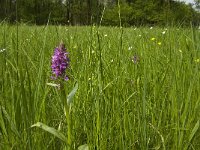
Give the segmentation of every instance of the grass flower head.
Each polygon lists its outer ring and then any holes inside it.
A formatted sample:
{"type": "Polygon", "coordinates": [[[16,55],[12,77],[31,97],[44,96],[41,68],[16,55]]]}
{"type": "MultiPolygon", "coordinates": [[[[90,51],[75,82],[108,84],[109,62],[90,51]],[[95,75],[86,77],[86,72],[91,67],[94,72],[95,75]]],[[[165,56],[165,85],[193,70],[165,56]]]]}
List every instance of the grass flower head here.
{"type": "Polygon", "coordinates": [[[139,56],[137,55],[135,55],[131,57],[131,61],[135,64],[137,64],[140,60],[139,56]]]}

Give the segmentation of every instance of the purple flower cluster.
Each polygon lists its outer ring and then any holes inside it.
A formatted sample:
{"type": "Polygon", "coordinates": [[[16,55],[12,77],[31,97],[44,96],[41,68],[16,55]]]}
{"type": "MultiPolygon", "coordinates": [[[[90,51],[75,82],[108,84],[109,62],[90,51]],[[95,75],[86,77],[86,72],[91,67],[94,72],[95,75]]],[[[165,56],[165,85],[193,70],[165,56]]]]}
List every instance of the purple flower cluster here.
{"type": "Polygon", "coordinates": [[[51,66],[53,75],[53,77],[51,78],[56,79],[59,77],[60,77],[66,80],[69,80],[68,76],[65,75],[65,72],[68,67],[69,67],[69,63],[68,52],[66,52],[66,49],[63,43],[62,43],[57,47],[56,47],[54,51],[54,55],[52,57],[52,62],[51,66]]]}

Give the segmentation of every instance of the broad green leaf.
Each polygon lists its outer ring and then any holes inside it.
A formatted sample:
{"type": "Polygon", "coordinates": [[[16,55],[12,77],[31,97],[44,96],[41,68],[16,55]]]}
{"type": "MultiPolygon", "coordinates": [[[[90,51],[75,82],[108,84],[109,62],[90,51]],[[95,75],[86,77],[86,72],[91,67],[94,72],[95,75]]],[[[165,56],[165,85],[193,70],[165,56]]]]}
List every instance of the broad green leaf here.
{"type": "Polygon", "coordinates": [[[47,85],[55,87],[59,87],[61,85],[52,83],[47,83],[47,85]]]}
{"type": "Polygon", "coordinates": [[[75,87],[73,89],[69,94],[67,98],[67,104],[70,105],[76,92],[78,88],[78,83],[76,83],[75,87]]]}
{"type": "Polygon", "coordinates": [[[89,150],[89,148],[87,144],[85,144],[80,146],[79,145],[78,150],[89,150]]]}
{"type": "Polygon", "coordinates": [[[38,127],[52,134],[60,139],[65,142],[67,141],[67,138],[60,132],[54,128],[48,126],[40,122],[37,122],[37,123],[31,126],[32,127],[38,127]]]}

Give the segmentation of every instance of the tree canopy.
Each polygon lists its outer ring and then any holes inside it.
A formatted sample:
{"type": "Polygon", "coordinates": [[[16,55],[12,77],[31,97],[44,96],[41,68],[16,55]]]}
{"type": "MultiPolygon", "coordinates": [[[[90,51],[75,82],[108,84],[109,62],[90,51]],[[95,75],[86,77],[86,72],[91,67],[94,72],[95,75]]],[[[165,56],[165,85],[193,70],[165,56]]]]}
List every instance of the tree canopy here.
{"type": "MultiPolygon", "coordinates": [[[[195,10],[192,4],[188,4],[188,5],[183,2],[171,0],[107,0],[0,0],[0,21],[5,20],[10,23],[23,22],[33,24],[46,24],[49,19],[51,24],[85,25],[98,24],[100,23],[103,25],[112,25],[114,26],[119,25],[119,19],[123,26],[144,25],[159,25],[174,24],[178,23],[182,25],[188,25],[190,24],[199,25],[200,21],[200,15],[199,11],[195,10]],[[119,11],[120,13],[120,19],[119,18],[119,11]],[[102,21],[100,21],[102,17],[102,21]]],[[[196,8],[200,8],[199,7],[200,0],[196,0],[196,8]]]]}

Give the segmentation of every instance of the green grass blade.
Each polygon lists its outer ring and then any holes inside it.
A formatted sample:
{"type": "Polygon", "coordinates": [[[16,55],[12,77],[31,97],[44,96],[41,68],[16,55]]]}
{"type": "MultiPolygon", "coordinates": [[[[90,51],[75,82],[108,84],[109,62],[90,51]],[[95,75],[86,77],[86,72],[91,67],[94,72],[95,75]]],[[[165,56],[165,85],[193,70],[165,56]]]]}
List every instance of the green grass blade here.
{"type": "Polygon", "coordinates": [[[16,135],[19,137],[20,137],[20,135],[18,131],[16,126],[12,120],[10,116],[7,112],[4,107],[1,107],[3,113],[5,117],[8,121],[11,127],[11,129],[15,134],[16,135]]]}
{"type": "Polygon", "coordinates": [[[2,131],[2,133],[6,136],[8,136],[6,129],[6,128],[2,114],[1,107],[0,108],[0,127],[2,131]]]}
{"type": "Polygon", "coordinates": [[[189,137],[189,140],[187,146],[186,145],[185,150],[187,150],[189,145],[194,137],[194,136],[199,128],[199,120],[198,120],[193,129],[189,137]]]}
{"type": "Polygon", "coordinates": [[[199,128],[199,122],[198,120],[194,127],[189,137],[189,142],[191,142],[195,134],[199,128]]]}

